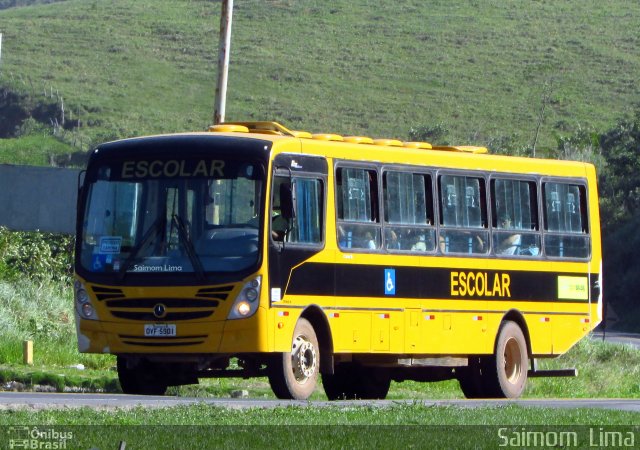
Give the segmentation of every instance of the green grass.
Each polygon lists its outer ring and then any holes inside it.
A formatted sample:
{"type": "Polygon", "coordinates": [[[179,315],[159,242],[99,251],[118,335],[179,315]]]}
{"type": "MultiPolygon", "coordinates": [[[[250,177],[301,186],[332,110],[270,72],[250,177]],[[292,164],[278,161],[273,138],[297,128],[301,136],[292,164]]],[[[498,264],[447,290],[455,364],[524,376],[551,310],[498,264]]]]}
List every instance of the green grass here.
{"type": "MultiPolygon", "coordinates": [[[[556,135],[580,128],[604,130],[640,101],[634,74],[640,72],[639,40],[640,4],[626,1],[569,0],[564,2],[497,0],[463,2],[406,0],[399,2],[373,2],[369,0],[333,0],[330,5],[316,0],[251,0],[235,4],[227,112],[228,120],[278,120],[293,128],[365,135],[406,138],[412,126],[444,124],[450,131],[451,141],[482,144],[507,137],[524,146],[531,144],[543,102],[545,110],[539,141],[542,148],[554,148],[556,135]]],[[[53,90],[63,97],[72,119],[80,119],[84,125],[78,132],[96,141],[108,137],[205,128],[211,122],[215,83],[220,3],[201,0],[126,0],[102,1],[70,0],[63,2],[0,11],[4,36],[0,84],[37,96],[53,90]]]]}
{"type": "Polygon", "coordinates": [[[533,397],[559,398],[563,397],[582,398],[614,398],[618,397],[635,398],[640,397],[640,351],[628,345],[613,344],[586,339],[557,360],[540,360],[540,369],[578,368],[578,377],[572,378],[540,378],[530,380],[526,395],[533,397]]]}
{"type": "Polygon", "coordinates": [[[22,350],[22,341],[29,340],[34,341],[34,362],[36,367],[45,368],[65,367],[69,365],[82,364],[89,368],[105,370],[113,364],[113,358],[105,355],[80,354],[77,352],[71,288],[50,282],[41,282],[31,281],[25,277],[20,283],[11,283],[0,280],[0,302],[2,313],[0,317],[0,327],[4,336],[0,341],[0,365],[14,365],[21,364],[23,359],[22,350]]]}
{"type": "Polygon", "coordinates": [[[0,139],[0,163],[15,164],[22,164],[40,166],[56,165],[56,161],[65,156],[73,152],[73,148],[52,136],[25,136],[27,137],[8,139],[0,139]]]}
{"type": "Polygon", "coordinates": [[[583,425],[587,424],[636,425],[640,418],[640,414],[635,412],[580,408],[563,410],[563,414],[553,414],[556,409],[540,407],[528,408],[506,403],[502,406],[465,408],[450,406],[430,406],[419,403],[394,405],[389,407],[345,405],[326,408],[316,408],[312,405],[268,408],[260,407],[241,409],[216,407],[202,403],[197,405],[145,409],[141,408],[109,410],[105,411],[82,408],[77,411],[36,411],[12,410],[10,414],[0,415],[0,425],[27,423],[39,424],[96,425],[186,425],[386,425],[517,425],[521,424],[542,425],[583,425]]]}
{"type": "Polygon", "coordinates": [[[9,425],[7,439],[23,431],[19,426],[29,425],[29,430],[52,431],[65,434],[73,448],[117,448],[122,441],[129,448],[287,448],[294,446],[307,448],[494,448],[505,442],[501,436],[517,439],[523,431],[560,432],[570,431],[576,434],[576,441],[583,449],[591,444],[590,432],[596,435],[603,431],[616,431],[629,439],[629,433],[637,439],[639,414],[619,411],[573,409],[561,411],[545,408],[524,408],[513,405],[473,408],[435,407],[416,404],[379,407],[354,406],[321,408],[295,407],[228,409],[201,404],[159,409],[143,409],[97,411],[92,409],[45,411],[12,410],[0,415],[0,425],[9,425]]]}
{"type": "Polygon", "coordinates": [[[79,370],[72,367],[59,367],[51,366],[40,369],[24,369],[20,370],[13,367],[6,367],[0,366],[0,383],[4,384],[7,390],[18,391],[42,390],[60,392],[101,392],[116,393],[121,392],[116,376],[114,372],[91,370],[79,370]]]}

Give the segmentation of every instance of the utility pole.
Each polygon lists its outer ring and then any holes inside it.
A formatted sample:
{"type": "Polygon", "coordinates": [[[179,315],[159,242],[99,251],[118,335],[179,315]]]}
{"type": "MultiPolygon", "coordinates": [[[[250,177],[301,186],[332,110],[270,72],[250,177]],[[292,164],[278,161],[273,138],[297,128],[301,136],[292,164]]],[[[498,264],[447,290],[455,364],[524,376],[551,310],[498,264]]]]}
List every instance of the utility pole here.
{"type": "Polygon", "coordinates": [[[0,64],[1,66],[2,56],[2,36],[3,36],[1,32],[0,35],[0,64]]]}
{"type": "Polygon", "coordinates": [[[226,98],[229,60],[231,41],[231,33],[233,6],[233,0],[222,0],[222,6],[220,24],[219,52],[218,59],[218,79],[215,96],[214,116],[213,118],[214,124],[219,124],[224,122],[225,118],[226,98]]]}

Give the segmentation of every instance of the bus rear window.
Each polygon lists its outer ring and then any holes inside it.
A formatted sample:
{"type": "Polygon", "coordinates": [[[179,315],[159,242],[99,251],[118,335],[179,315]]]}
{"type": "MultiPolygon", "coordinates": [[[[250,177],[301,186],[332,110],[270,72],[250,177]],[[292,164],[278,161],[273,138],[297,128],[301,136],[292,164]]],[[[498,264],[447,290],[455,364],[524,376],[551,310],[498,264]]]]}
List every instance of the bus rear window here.
{"type": "Polygon", "coordinates": [[[581,185],[566,183],[547,182],[543,183],[544,211],[545,215],[544,220],[545,229],[544,246],[546,254],[550,256],[565,258],[587,258],[590,253],[588,231],[586,188],[581,185]]]}

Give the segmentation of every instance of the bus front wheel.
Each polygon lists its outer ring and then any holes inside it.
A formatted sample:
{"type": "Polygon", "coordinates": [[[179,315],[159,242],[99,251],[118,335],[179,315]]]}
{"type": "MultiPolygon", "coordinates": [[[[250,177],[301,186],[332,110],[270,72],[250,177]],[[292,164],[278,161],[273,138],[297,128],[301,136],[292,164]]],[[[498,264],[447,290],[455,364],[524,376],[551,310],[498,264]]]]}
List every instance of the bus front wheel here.
{"type": "Polygon", "coordinates": [[[293,335],[291,351],[277,355],[268,366],[269,381],[274,394],[281,399],[307,400],[316,388],[320,367],[320,352],[317,337],[313,327],[307,319],[301,317],[296,324],[293,335]]]}
{"type": "Polygon", "coordinates": [[[135,365],[129,363],[128,358],[121,356],[117,356],[117,368],[118,376],[122,391],[126,394],[145,395],[164,395],[168,386],[167,382],[159,375],[159,371],[151,364],[142,361],[135,365]]]}

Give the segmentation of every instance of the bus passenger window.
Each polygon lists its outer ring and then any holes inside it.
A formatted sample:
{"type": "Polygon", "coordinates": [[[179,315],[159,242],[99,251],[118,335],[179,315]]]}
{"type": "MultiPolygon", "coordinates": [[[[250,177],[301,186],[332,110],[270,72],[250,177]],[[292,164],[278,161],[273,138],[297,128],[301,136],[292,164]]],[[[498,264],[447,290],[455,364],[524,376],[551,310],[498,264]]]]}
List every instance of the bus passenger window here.
{"type": "Polygon", "coordinates": [[[491,188],[493,239],[493,246],[496,255],[507,256],[523,256],[528,257],[539,256],[541,247],[537,213],[537,193],[535,181],[508,179],[491,179],[491,188]]]}
{"type": "Polygon", "coordinates": [[[435,229],[433,225],[433,199],[430,175],[393,171],[387,171],[383,174],[385,247],[389,251],[430,252],[435,250],[435,229]]]}
{"type": "Polygon", "coordinates": [[[483,178],[464,176],[443,175],[439,177],[441,214],[440,221],[439,247],[441,252],[446,253],[479,254],[486,254],[489,249],[489,235],[487,229],[485,191],[483,178]]]}
{"type": "Polygon", "coordinates": [[[586,190],[584,186],[566,183],[545,182],[543,186],[543,190],[545,205],[545,231],[544,246],[546,254],[550,256],[565,258],[585,258],[589,256],[590,250],[588,227],[586,190]]]}
{"type": "Polygon", "coordinates": [[[379,220],[377,172],[371,169],[339,167],[336,171],[336,198],[338,242],[339,247],[345,249],[354,249],[375,250],[381,247],[382,236],[379,220]]]}

